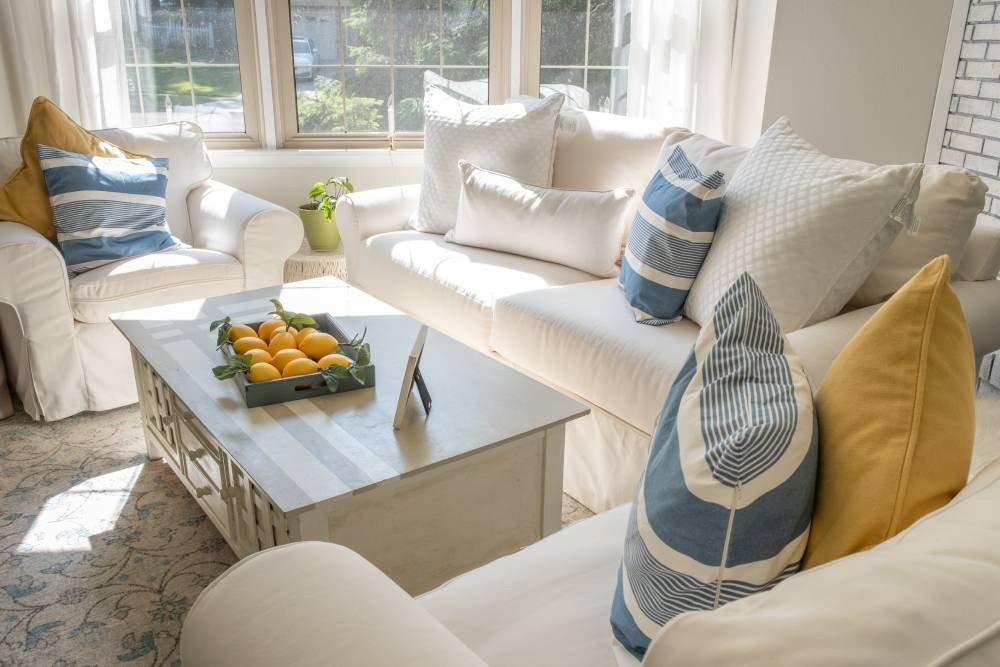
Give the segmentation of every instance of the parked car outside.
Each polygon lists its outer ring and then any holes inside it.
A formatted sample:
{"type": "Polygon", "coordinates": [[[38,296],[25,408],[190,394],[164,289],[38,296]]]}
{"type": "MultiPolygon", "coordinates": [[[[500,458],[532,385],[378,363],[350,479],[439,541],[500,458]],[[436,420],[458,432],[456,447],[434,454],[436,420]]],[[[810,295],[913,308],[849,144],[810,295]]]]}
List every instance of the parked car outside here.
{"type": "Polygon", "coordinates": [[[293,37],[292,43],[293,49],[293,59],[294,75],[296,79],[314,80],[317,67],[319,60],[319,51],[312,39],[307,37],[293,37]]]}

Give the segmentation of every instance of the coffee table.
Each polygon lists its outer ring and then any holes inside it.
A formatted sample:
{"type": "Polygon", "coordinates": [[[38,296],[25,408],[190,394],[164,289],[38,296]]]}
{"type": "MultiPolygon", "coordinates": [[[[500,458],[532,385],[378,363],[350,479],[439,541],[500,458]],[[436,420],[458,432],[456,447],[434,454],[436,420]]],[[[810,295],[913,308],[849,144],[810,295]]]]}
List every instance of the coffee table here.
{"type": "Polygon", "coordinates": [[[411,594],[421,593],[458,574],[538,540],[560,528],[564,424],[589,412],[585,406],[438,332],[429,333],[420,367],[434,399],[431,414],[425,416],[414,391],[401,430],[391,427],[406,362],[420,323],[335,278],[326,277],[230,295],[116,314],[111,319],[131,344],[149,457],[164,458],[240,558],[271,546],[302,540],[332,541],[350,547],[372,561],[411,594]],[[248,409],[235,381],[216,381],[210,369],[221,362],[208,323],[227,315],[237,323],[263,320],[275,296],[290,310],[310,313],[329,312],[348,335],[367,329],[377,373],[377,387],[248,409]]]}

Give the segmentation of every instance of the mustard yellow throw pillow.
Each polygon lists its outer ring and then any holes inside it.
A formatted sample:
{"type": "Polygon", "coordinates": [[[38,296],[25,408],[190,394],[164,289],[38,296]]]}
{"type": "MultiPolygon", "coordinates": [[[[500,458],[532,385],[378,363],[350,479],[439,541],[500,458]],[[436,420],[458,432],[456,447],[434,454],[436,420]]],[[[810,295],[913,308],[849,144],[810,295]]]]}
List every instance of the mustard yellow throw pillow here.
{"type": "Polygon", "coordinates": [[[967,481],[974,438],[974,355],[971,337],[960,303],[950,286],[950,262],[947,255],[932,260],[879,309],[835,359],[818,392],[816,402],[820,430],[818,483],[811,531],[804,561],[806,569],[871,547],[897,534],[922,516],[948,503],[967,481]]]}
{"type": "Polygon", "coordinates": [[[29,226],[56,243],[56,233],[52,213],[36,147],[41,144],[74,152],[106,157],[146,157],[139,154],[131,153],[89,132],[80,126],[50,100],[44,97],[37,97],[32,104],[25,133],[20,146],[22,165],[14,171],[0,190],[0,220],[18,222],[29,226]]]}

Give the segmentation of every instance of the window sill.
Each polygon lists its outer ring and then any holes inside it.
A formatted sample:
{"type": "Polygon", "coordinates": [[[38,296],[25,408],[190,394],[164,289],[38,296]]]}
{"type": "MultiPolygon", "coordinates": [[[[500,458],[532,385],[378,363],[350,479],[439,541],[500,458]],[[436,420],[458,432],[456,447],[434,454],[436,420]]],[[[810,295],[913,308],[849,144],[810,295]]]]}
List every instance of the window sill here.
{"type": "Polygon", "coordinates": [[[381,167],[394,168],[423,166],[423,151],[419,149],[391,150],[385,149],[261,149],[210,149],[209,154],[213,167],[222,169],[299,168],[324,167],[381,167]]]}

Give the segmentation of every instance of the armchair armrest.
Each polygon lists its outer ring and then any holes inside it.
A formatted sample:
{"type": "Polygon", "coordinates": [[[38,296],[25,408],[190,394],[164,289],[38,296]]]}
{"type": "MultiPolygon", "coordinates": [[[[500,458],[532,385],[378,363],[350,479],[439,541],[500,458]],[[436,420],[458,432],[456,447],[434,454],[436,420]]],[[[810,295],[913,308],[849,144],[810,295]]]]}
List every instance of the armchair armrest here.
{"type": "Polygon", "coordinates": [[[0,222],[0,335],[8,372],[27,412],[35,419],[55,420],[87,409],[87,393],[82,369],[74,341],[74,323],[65,261],[56,246],[30,227],[15,222],[0,222]]]}
{"type": "Polygon", "coordinates": [[[357,250],[363,240],[376,234],[405,229],[409,217],[416,209],[420,189],[420,185],[408,185],[374,189],[351,194],[340,199],[336,208],[336,217],[338,229],[344,246],[348,275],[353,281],[356,274],[357,250]]]}
{"type": "Polygon", "coordinates": [[[188,197],[188,206],[194,246],[227,253],[237,258],[244,266],[245,288],[250,289],[283,283],[284,261],[301,247],[303,235],[302,226],[297,216],[284,208],[219,182],[211,180],[192,190],[188,197]]]}
{"type": "Polygon", "coordinates": [[[269,667],[274,665],[319,666],[416,667],[487,666],[388,577],[359,555],[343,546],[318,542],[300,542],[259,552],[237,563],[202,592],[188,614],[183,627],[180,650],[185,667],[269,667]]]}

